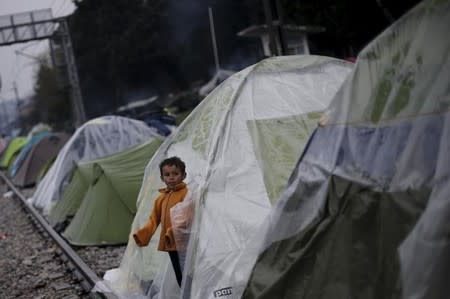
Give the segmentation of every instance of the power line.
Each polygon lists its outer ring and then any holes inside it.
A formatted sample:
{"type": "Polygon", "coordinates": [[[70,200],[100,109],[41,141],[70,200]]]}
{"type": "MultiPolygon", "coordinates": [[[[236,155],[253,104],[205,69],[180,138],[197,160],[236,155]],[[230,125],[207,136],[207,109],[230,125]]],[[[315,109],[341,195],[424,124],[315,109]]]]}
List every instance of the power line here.
{"type": "Polygon", "coordinates": [[[43,54],[44,51],[48,50],[47,43],[49,41],[45,40],[44,41],[40,41],[40,42],[37,48],[35,48],[33,52],[34,52],[34,56],[38,56],[42,54],[43,54]]]}
{"type": "Polygon", "coordinates": [[[58,0],[53,0],[50,6],[52,8],[56,2],[58,0]]]}
{"type": "MultiPolygon", "coordinates": [[[[15,54],[15,59],[13,65],[13,69],[10,71],[9,76],[16,78],[17,76],[16,74],[18,70],[17,69],[19,63],[18,62],[19,57],[16,55],[15,54]]],[[[35,47],[38,43],[38,41],[35,41],[31,43],[24,46],[20,48],[19,47],[19,51],[23,51],[26,49],[31,47],[35,47]]]]}
{"type": "MultiPolygon", "coordinates": [[[[16,80],[20,73],[24,68],[29,67],[30,63],[27,63],[21,65],[21,67],[19,61],[20,56],[19,58],[16,52],[15,58],[14,67],[10,74],[13,78],[13,82],[16,80]]],[[[27,45],[19,49],[18,51],[24,52],[24,49],[26,49],[31,47],[32,48],[28,50],[30,51],[32,49],[34,50],[31,52],[35,53],[35,51],[36,47],[41,45],[44,43],[41,41],[37,41],[32,44],[28,45],[27,45]]]]}
{"type": "Polygon", "coordinates": [[[68,2],[63,2],[63,5],[61,6],[60,7],[56,13],[55,13],[57,16],[72,4],[71,3],[70,1],[66,1],[68,2]]]}
{"type": "MultiPolygon", "coordinates": [[[[10,84],[14,84],[24,69],[28,68],[36,64],[36,62],[27,62],[22,59],[20,59],[16,52],[15,56],[13,66],[8,75],[9,81],[13,83],[8,84],[10,87],[10,84]]],[[[41,51],[38,49],[42,47],[46,43],[43,41],[34,41],[19,48],[16,51],[27,53],[23,51],[26,50],[29,52],[36,53],[36,50],[41,51]]],[[[13,88],[5,88],[2,92],[2,94],[11,94],[13,88]]]]}
{"type": "Polygon", "coordinates": [[[33,41],[31,42],[27,45],[26,45],[19,49],[20,51],[24,51],[26,49],[30,47],[32,47],[36,46],[39,42],[40,41],[33,41]]]}
{"type": "MultiPolygon", "coordinates": [[[[55,15],[56,16],[57,15],[57,11],[61,9],[66,3],[65,1],[62,1],[58,8],[56,8],[54,9],[55,15]]],[[[53,10],[53,5],[52,8],[53,10]]]]}

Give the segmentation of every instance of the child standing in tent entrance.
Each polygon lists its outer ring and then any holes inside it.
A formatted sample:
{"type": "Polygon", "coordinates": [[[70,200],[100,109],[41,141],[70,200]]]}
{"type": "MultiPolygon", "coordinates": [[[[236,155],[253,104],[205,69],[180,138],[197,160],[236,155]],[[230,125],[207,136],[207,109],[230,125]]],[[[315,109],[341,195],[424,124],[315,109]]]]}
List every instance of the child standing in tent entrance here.
{"type": "Polygon", "coordinates": [[[161,222],[161,232],[158,246],[158,250],[168,252],[173,266],[178,284],[181,288],[182,274],[179,259],[174,237],[170,215],[170,209],[175,205],[183,201],[188,191],[186,184],[182,181],[186,178],[185,164],[179,157],[172,157],[162,161],[159,166],[162,181],[166,184],[166,188],[159,189],[160,194],[154,203],[153,209],[149,219],[143,227],[133,234],[134,239],[137,245],[141,247],[147,245],[161,222]]]}

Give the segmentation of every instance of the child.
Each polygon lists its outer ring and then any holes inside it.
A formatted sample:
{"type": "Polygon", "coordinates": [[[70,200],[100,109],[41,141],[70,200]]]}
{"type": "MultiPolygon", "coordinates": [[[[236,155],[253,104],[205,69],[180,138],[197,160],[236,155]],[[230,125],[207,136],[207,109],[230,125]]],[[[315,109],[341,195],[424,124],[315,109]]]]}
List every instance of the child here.
{"type": "Polygon", "coordinates": [[[189,190],[183,181],[186,177],[185,164],[179,157],[172,157],[162,161],[159,166],[162,181],[166,184],[166,188],[159,189],[160,194],[155,201],[149,219],[143,227],[132,235],[137,245],[141,247],[147,245],[161,222],[161,232],[159,241],[158,250],[168,252],[173,266],[178,284],[181,287],[182,276],[177,249],[175,243],[170,215],[170,209],[175,205],[183,200],[189,190]]]}

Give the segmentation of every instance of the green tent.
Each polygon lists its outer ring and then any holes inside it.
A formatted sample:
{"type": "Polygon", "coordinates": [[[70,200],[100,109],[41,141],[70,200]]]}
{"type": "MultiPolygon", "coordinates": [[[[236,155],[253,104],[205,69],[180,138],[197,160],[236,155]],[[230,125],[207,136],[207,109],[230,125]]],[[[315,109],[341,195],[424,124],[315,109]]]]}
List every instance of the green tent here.
{"type": "Polygon", "coordinates": [[[0,162],[0,168],[8,168],[12,163],[15,159],[15,158],[28,141],[26,137],[17,137],[11,141],[8,145],[7,149],[3,152],[2,158],[0,162]]]}
{"type": "Polygon", "coordinates": [[[122,152],[100,159],[76,164],[72,178],[63,195],[63,199],[57,203],[51,211],[49,216],[50,222],[54,225],[68,220],[73,217],[63,235],[71,244],[84,246],[89,245],[118,244],[125,243],[128,239],[129,230],[136,211],[136,201],[144,173],[145,167],[161,143],[160,139],[154,139],[122,152]]]}

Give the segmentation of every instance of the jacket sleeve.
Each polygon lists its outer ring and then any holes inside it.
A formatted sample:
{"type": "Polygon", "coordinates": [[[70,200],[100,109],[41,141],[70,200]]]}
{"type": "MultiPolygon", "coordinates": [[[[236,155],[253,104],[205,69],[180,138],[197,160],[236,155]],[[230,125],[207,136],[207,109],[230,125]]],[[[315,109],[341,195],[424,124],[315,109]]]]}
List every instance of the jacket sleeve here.
{"type": "Polygon", "coordinates": [[[152,212],[148,220],[142,228],[137,231],[133,234],[133,237],[137,245],[141,247],[143,246],[147,246],[150,241],[160,222],[161,213],[160,206],[160,202],[159,198],[155,201],[152,212]]]}

